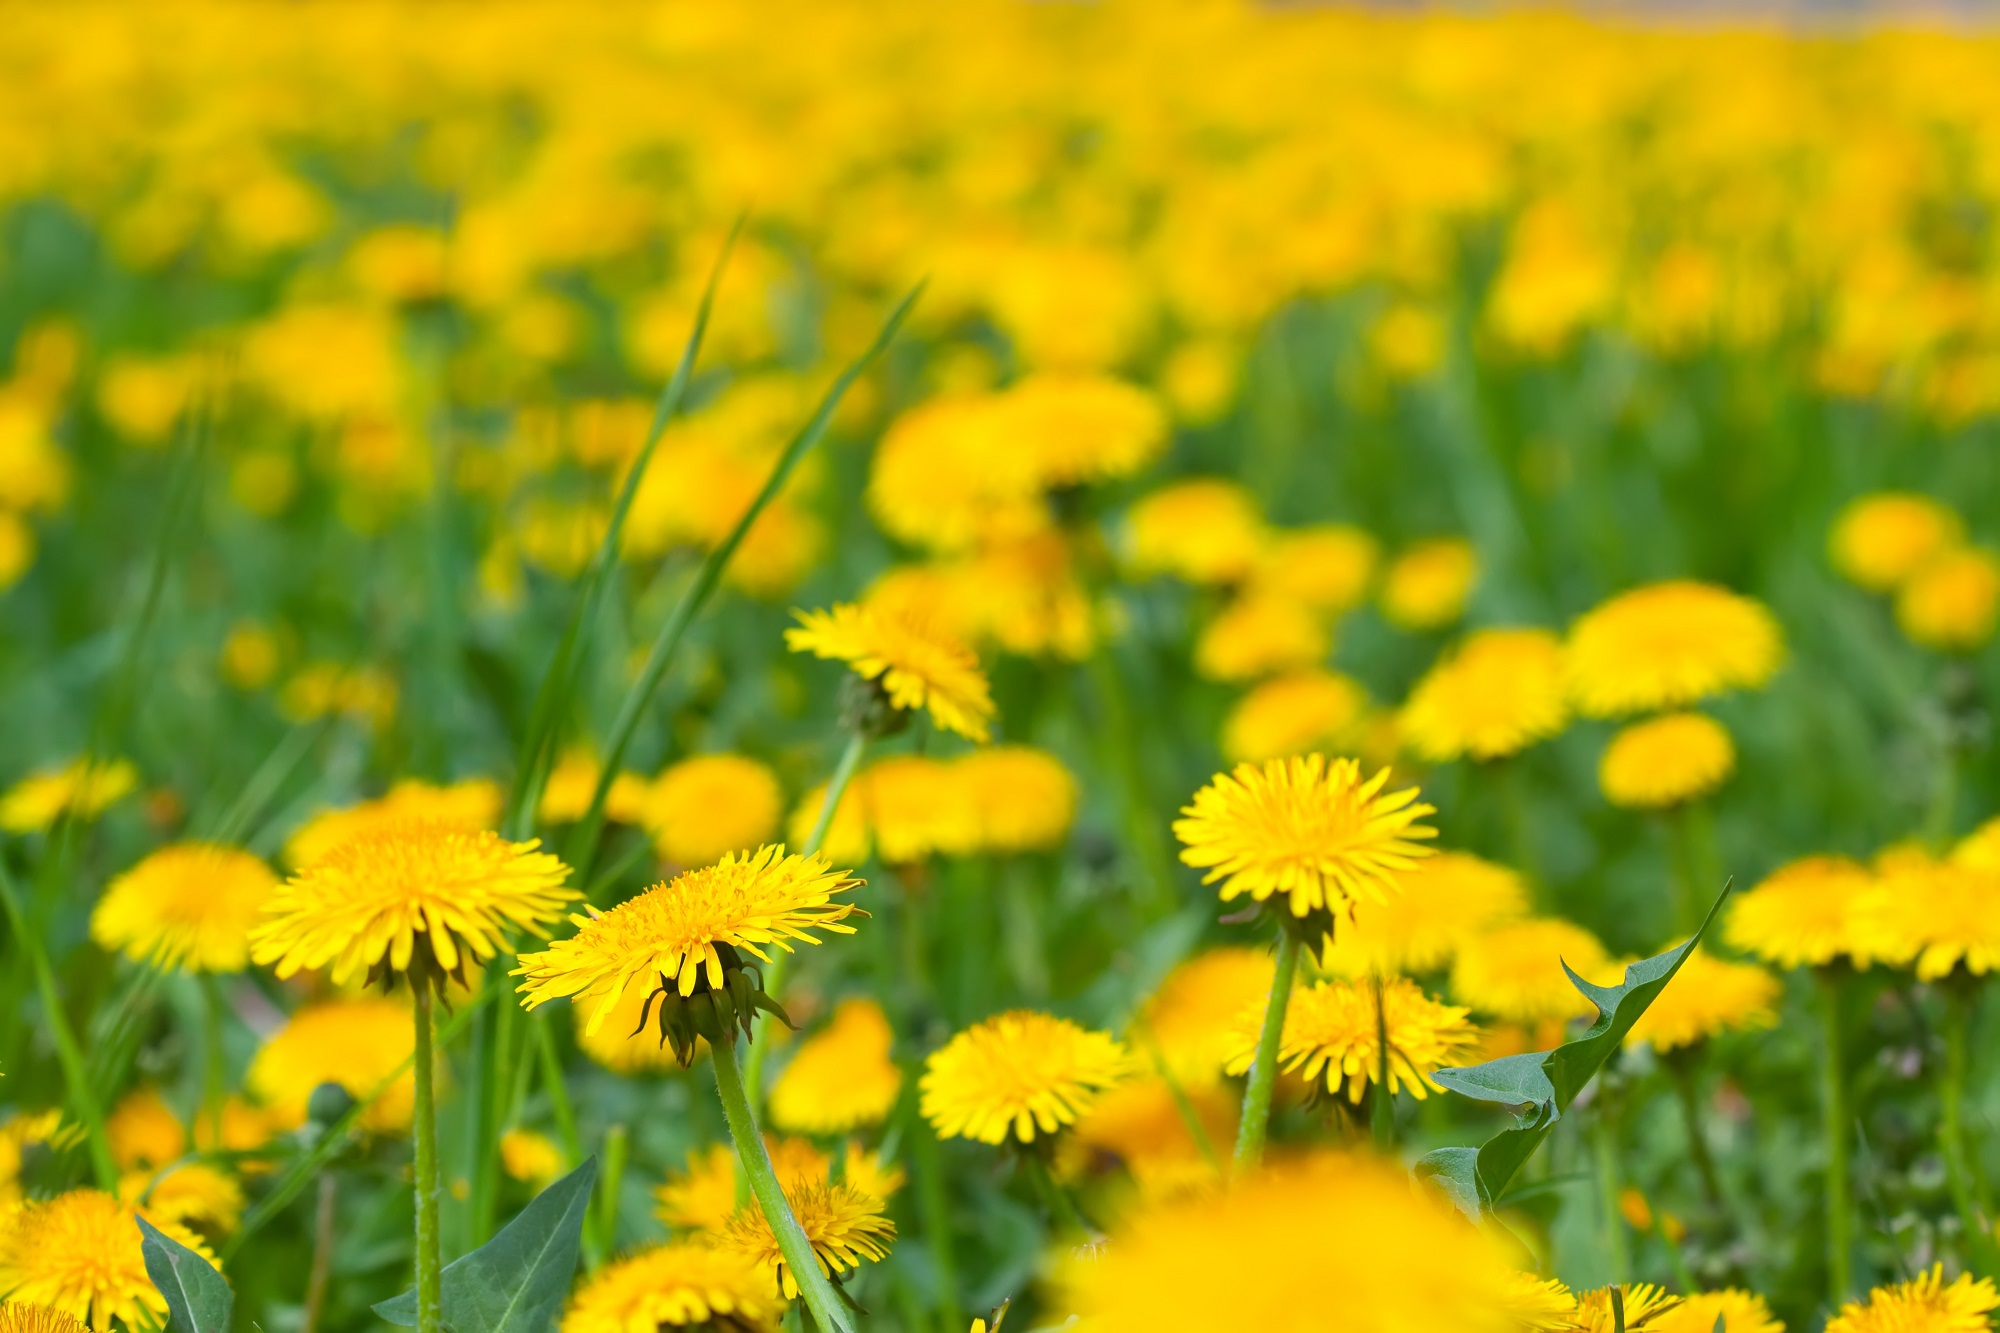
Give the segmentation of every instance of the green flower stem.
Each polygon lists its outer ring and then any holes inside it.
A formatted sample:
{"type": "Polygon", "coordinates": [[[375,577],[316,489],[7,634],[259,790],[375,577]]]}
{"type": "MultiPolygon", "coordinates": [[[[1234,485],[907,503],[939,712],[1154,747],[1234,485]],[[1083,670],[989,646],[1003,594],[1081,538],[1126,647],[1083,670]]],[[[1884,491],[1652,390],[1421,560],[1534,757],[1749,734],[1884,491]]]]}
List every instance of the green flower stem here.
{"type": "Polygon", "coordinates": [[[1703,1130],[1699,1093],[1696,1083],[1696,1071],[1688,1058],[1693,1051],[1669,1052],[1663,1062],[1674,1086],[1683,1121],[1690,1157],[1696,1169],[1704,1196],[1711,1208],[1718,1212],[1725,1211],[1726,1203],[1719,1176],[1703,1130]]]}
{"type": "Polygon", "coordinates": [[[1375,1075],[1376,1084],[1371,1102],[1371,1135],[1374,1149],[1385,1156],[1395,1150],[1395,1101],[1390,1085],[1390,1050],[1387,1029],[1383,978],[1378,971],[1372,977],[1378,1044],[1378,1060],[1375,1075]]]}
{"type": "Polygon", "coordinates": [[[1031,1148],[1022,1154],[1028,1172],[1043,1200],[1053,1225],[1058,1231],[1071,1236],[1090,1236],[1093,1231],[1065,1186],[1056,1179],[1048,1163],[1040,1153],[1031,1148]]]}
{"type": "Polygon", "coordinates": [[[1951,977],[1942,988],[1947,1003],[1944,1027],[1945,1057],[1940,1086],[1940,1138],[1952,1195],[1964,1229],[1969,1255],[1975,1267],[1989,1274],[1994,1271],[1995,1249],[1981,1193],[1977,1186],[1964,1133],[1964,1105],[1968,1066],[1968,1035],[1977,992],[1969,978],[1951,977]]]}
{"type": "Polygon", "coordinates": [[[1614,1126],[1608,1106],[1600,1106],[1591,1130],[1594,1167],[1611,1274],[1614,1284],[1629,1280],[1630,1260],[1625,1222],[1620,1207],[1620,1184],[1614,1126]]]}
{"type": "Polygon", "coordinates": [[[1676,882],[1676,929],[1683,934],[1691,933],[1701,922],[1721,879],[1714,838],[1712,814],[1705,802],[1697,800],[1683,805],[1669,814],[1668,822],[1677,853],[1673,857],[1676,882]]]}
{"type": "Polygon", "coordinates": [[[1265,1142],[1276,1076],[1281,1036],[1295,976],[1300,945],[1296,934],[1281,927],[1270,994],[1243,1102],[1233,1168],[1239,1173],[1252,1169],[1260,1160],[1265,1142]]]}
{"type": "MultiPolygon", "coordinates": [[[[939,1144],[929,1123],[919,1114],[916,1097],[912,1096],[905,1101],[908,1108],[904,1140],[909,1146],[910,1160],[917,1186],[917,1201],[935,1274],[942,1319],[956,1321],[960,1315],[959,1294],[961,1289],[952,1230],[952,1213],[939,1144]]],[[[914,1070],[905,1069],[906,1086],[915,1087],[914,1070]]]]}
{"type": "Polygon", "coordinates": [[[439,1229],[439,1174],[433,1052],[433,998],[427,984],[413,983],[415,1034],[414,1067],[415,1100],[413,1125],[416,1219],[416,1284],[419,1333],[444,1333],[441,1309],[441,1249],[439,1229]]]}
{"type": "Polygon", "coordinates": [[[1536,843],[1520,755],[1511,755],[1490,761],[1481,767],[1492,774],[1499,795],[1508,848],[1518,871],[1527,882],[1532,896],[1539,910],[1549,910],[1551,905],[1536,843]]]}
{"type": "Polygon", "coordinates": [[[1097,706],[1099,727],[1107,768],[1119,777],[1128,840],[1138,863],[1141,905],[1156,919],[1173,911],[1177,901],[1173,868],[1155,806],[1147,794],[1146,767],[1138,747],[1139,734],[1133,723],[1125,682],[1121,681],[1109,642],[1100,642],[1086,663],[1090,687],[1097,706]]]}
{"type": "Polygon", "coordinates": [[[213,1148],[219,1152],[224,1146],[223,1123],[228,1084],[228,1072],[223,1043],[227,1008],[218,978],[211,972],[198,973],[204,1004],[204,1102],[201,1113],[209,1120],[213,1148]]]}
{"type": "Polygon", "coordinates": [[[1823,1029],[1821,1083],[1825,1161],[1826,1227],[1830,1308],[1838,1309],[1851,1293],[1851,1209],[1849,1167],[1850,1114],[1848,1109],[1841,1022],[1841,976],[1834,968],[1822,967],[1814,971],[1819,986],[1823,1029]]]}
{"type": "Polygon", "coordinates": [[[805,1305],[825,1333],[853,1333],[853,1326],[839,1297],[820,1267],[811,1245],[783,1193],[746,1094],[737,1063],[734,1041],[727,1037],[710,1043],[711,1061],[718,1092],[742,1168],[805,1305]]]}

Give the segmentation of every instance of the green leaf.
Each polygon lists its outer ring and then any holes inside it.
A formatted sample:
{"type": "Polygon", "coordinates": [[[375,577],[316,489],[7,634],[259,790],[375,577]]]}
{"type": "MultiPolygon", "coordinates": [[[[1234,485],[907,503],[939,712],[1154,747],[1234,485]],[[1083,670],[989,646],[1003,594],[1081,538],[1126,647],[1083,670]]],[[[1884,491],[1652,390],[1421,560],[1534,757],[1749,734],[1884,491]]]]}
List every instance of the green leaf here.
{"type": "Polygon", "coordinates": [[[142,1253],[148,1276],[168,1303],[170,1328],[176,1333],[229,1333],[233,1308],[233,1293],[224,1277],[200,1255],[157,1229],[143,1217],[135,1217],[142,1236],[142,1253]]]}
{"type": "MultiPolygon", "coordinates": [[[[546,1333],[555,1326],[579,1263],[581,1231],[598,1169],[594,1156],[541,1193],[485,1245],[445,1266],[442,1275],[442,1316],[450,1333],[546,1333]]],[[[375,1305],[373,1311],[389,1323],[411,1328],[418,1324],[415,1290],[375,1305]]]]}
{"type": "Polygon", "coordinates": [[[1414,1169],[1417,1177],[1435,1184],[1459,1210],[1477,1221],[1489,1215],[1496,1201],[1595,1074],[1615,1052],[1628,1032],[1670,981],[1699,942],[1731,890],[1727,884],[1694,934],[1679,947],[1627,967],[1622,983],[1613,987],[1595,986],[1562,964],[1571,981],[1600,1010],[1596,1022],[1580,1037],[1548,1052],[1510,1056],[1463,1069],[1440,1069],[1435,1076],[1438,1084],[1468,1097],[1514,1108],[1516,1123],[1477,1148],[1458,1147],[1435,1150],[1421,1158],[1414,1169]]]}

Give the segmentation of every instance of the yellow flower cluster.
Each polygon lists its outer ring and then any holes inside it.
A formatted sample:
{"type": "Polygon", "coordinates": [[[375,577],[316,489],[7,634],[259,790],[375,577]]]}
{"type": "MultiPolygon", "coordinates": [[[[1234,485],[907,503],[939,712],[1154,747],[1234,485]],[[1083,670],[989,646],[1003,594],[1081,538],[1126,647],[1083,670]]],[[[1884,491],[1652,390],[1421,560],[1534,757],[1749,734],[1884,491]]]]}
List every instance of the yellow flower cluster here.
{"type": "MultiPolygon", "coordinates": [[[[858,864],[872,853],[888,864],[910,865],[938,856],[1010,855],[1059,849],[1071,828],[1080,798],[1078,782],[1058,757],[1034,747],[999,745],[941,760],[919,755],[894,755],[867,766],[850,782],[829,824],[825,845],[828,854],[843,863],[858,864]]],[[[795,842],[802,842],[818,820],[825,796],[824,787],[809,791],[792,813],[788,831],[795,842]]]]}
{"type": "Polygon", "coordinates": [[[2000,560],[1988,549],[1966,545],[1964,521],[1956,511],[1928,496],[1902,492],[1879,492],[1852,501],[1837,518],[1828,543],[1835,567],[1855,584],[1872,592],[1893,595],[1897,623],[1912,641],[1942,651],[1965,653],[1978,649],[1992,637],[2000,610],[2000,560]]]}

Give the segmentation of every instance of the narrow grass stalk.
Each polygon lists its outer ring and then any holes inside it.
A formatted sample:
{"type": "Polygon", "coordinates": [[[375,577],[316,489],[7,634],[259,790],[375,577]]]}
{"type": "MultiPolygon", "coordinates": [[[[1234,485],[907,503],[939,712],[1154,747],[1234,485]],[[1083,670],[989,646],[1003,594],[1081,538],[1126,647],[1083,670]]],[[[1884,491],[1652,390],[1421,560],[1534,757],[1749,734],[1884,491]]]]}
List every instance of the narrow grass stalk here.
{"type": "Polygon", "coordinates": [[[727,1037],[710,1043],[711,1063],[719,1096],[739,1160],[749,1180],[751,1191],[771,1228],[775,1241],[813,1319],[828,1333],[853,1333],[853,1324],[828,1278],[822,1273],[812,1247],[785,1198],[742,1083],[733,1040],[727,1037]]]}
{"type": "Polygon", "coordinates": [[[307,1286],[300,1319],[299,1333],[316,1333],[327,1290],[335,1241],[334,1228],[336,1219],[337,1181],[335,1174],[329,1170],[320,1174],[315,1211],[314,1242],[307,1286]]]}
{"type": "Polygon", "coordinates": [[[1688,1144],[1689,1156],[1695,1167],[1704,1197],[1712,1209],[1721,1213],[1727,1206],[1717,1170],[1704,1133],[1695,1069],[1690,1061],[1692,1052],[1671,1052],[1663,1060],[1674,1087],[1688,1144]]]}
{"type": "Polygon", "coordinates": [[[414,1164],[417,1316],[419,1333],[443,1333],[441,1294],[442,1259],[439,1226],[439,1174],[434,1069],[433,999],[428,985],[417,983],[412,986],[415,1033],[413,1142],[414,1164]]]}
{"type": "Polygon", "coordinates": [[[1390,1086],[1390,1048],[1387,1029],[1383,978],[1378,971],[1371,977],[1376,1017],[1378,1053],[1375,1094],[1371,1101],[1371,1139],[1376,1152],[1386,1155],[1395,1150],[1395,1101],[1390,1086]]]}
{"type": "Polygon", "coordinates": [[[1109,643],[1100,643],[1087,661],[1089,683],[1098,704],[1101,740],[1108,753],[1106,766],[1120,777],[1127,838],[1137,856],[1142,904],[1157,917],[1172,911],[1176,899],[1172,867],[1154,805],[1146,791],[1145,768],[1137,749],[1138,735],[1127,704],[1125,683],[1119,679],[1109,643]]]}
{"type": "Polygon", "coordinates": [[[1828,1291],[1830,1308],[1838,1309],[1851,1292],[1851,1207],[1849,1159],[1849,1116],[1844,1059],[1841,1013],[1841,976],[1834,968],[1823,967],[1816,970],[1823,1029],[1821,1079],[1822,1126],[1824,1141],[1828,1291]]]}
{"type": "Polygon", "coordinates": [[[1600,1105],[1591,1132],[1594,1167],[1609,1266],[1613,1282],[1622,1284],[1630,1277],[1630,1258],[1625,1224],[1619,1204],[1621,1191],[1614,1126],[1607,1107],[1600,1105]]]}
{"type": "Polygon", "coordinates": [[[608,1249],[616,1250],[623,1179],[629,1148],[629,1134],[624,1124],[613,1124],[606,1129],[604,1152],[604,1173],[601,1181],[598,1203],[600,1236],[608,1249]]]}
{"type": "Polygon", "coordinates": [[[1093,1232],[1067,1188],[1057,1180],[1044,1156],[1031,1148],[1021,1153],[1025,1168],[1040,1195],[1056,1230],[1072,1236],[1088,1236],[1093,1232]]]}
{"type": "Polygon", "coordinates": [[[1971,1018],[1977,999],[1976,981],[1963,977],[1952,977],[1941,987],[1947,1000],[1944,1026],[1945,1058],[1940,1081],[1940,1139],[1952,1194],[1965,1234],[1968,1256],[1975,1268],[1990,1275],[1995,1269],[1995,1248],[1964,1132],[1964,1107],[1968,1068],[1968,1041],[1971,1018]]]}
{"type": "MultiPolygon", "coordinates": [[[[905,1140],[910,1146],[910,1158],[917,1186],[918,1202],[932,1264],[935,1271],[941,1317],[947,1321],[958,1319],[960,1283],[951,1223],[952,1213],[937,1139],[918,1111],[914,1094],[907,1100],[908,1116],[905,1140]]],[[[915,1081],[906,1070],[906,1085],[914,1087],[915,1081]]]]}
{"type": "Polygon", "coordinates": [[[1676,929],[1683,934],[1691,933],[1699,926],[1712,899],[1714,888],[1721,878],[1715,846],[1712,814],[1706,802],[1697,800],[1684,805],[1668,814],[1670,836],[1676,845],[1673,861],[1676,881],[1676,929]]]}
{"type": "Polygon", "coordinates": [[[1260,1160],[1266,1139],[1271,1102],[1275,1086],[1281,1037],[1296,972],[1300,944],[1295,933],[1281,926],[1271,989],[1243,1101],[1233,1166],[1239,1174],[1253,1168],[1260,1160]]]}
{"type": "Polygon", "coordinates": [[[1152,1031],[1141,1017],[1134,1016],[1129,1028],[1145,1049],[1158,1076],[1168,1091],[1177,1111],[1204,1161],[1219,1178],[1223,1173],[1219,1155],[1209,1134],[1183,1084],[1173,1071],[1152,1031]]]}
{"type": "Polygon", "coordinates": [[[213,1145],[219,1150],[223,1145],[224,1106],[227,1098],[228,1074],[224,1042],[227,1008],[219,980],[213,973],[199,973],[203,1002],[205,1026],[204,1041],[204,1097],[202,1115],[209,1119],[213,1145]]]}

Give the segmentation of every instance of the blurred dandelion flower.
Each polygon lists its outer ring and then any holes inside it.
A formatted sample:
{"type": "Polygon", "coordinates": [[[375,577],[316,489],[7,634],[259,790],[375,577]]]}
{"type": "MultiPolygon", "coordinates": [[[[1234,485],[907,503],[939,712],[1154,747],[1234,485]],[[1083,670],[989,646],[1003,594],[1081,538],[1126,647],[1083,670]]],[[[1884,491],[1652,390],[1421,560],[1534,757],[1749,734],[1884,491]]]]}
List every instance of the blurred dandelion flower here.
{"type": "Polygon", "coordinates": [[[1782,634],[1774,617],[1761,603],[1721,587],[1687,579],[1650,584],[1615,596],[1580,617],[1571,628],[1566,648],[1566,673],[1575,705],[1587,717],[1609,717],[1656,709],[1680,707],[1729,690],[1760,687],[1775,672],[1783,656],[1782,634]]]}
{"type": "Polygon", "coordinates": [[[1587,979],[1599,981],[1614,965],[1597,938],[1582,927],[1556,918],[1532,918],[1496,927],[1458,953],[1452,969],[1450,990],[1455,998],[1475,1011],[1511,1022],[1531,1023],[1591,1016],[1596,1012],[1591,1002],[1578,992],[1563,971],[1563,963],[1587,979]]]}
{"type": "Polygon", "coordinates": [[[124,1095],[104,1124],[114,1162],[122,1168],[163,1166],[181,1157],[186,1150],[188,1137],[186,1128],[154,1086],[140,1086],[124,1095]]]}
{"type": "MultiPolygon", "coordinates": [[[[1128,1172],[1144,1198],[1157,1198],[1215,1185],[1219,1177],[1217,1167],[1203,1152],[1192,1132],[1176,1091],[1159,1075],[1140,1075],[1107,1091],[1064,1137],[1058,1152],[1058,1165],[1067,1177],[1120,1166],[1128,1172]]],[[[1234,1130],[1235,1099],[1225,1087],[1214,1085],[1180,1090],[1212,1144],[1226,1141],[1234,1130]]]]}
{"type": "Polygon", "coordinates": [[[1539,629],[1478,630],[1437,662],[1415,686],[1398,722],[1409,747],[1424,758],[1438,763],[1464,757],[1487,761],[1511,755],[1560,732],[1567,719],[1560,641],[1554,633],[1539,629]]]}
{"type": "Polygon", "coordinates": [[[21,780],[0,796],[0,830],[17,833],[41,832],[50,829],[65,813],[82,820],[92,819],[138,786],[137,770],[128,760],[103,760],[93,763],[82,757],[59,769],[39,771],[21,780]]]}
{"type": "Polygon", "coordinates": [[[91,937],[99,946],[163,969],[185,968],[200,972],[239,972],[248,964],[250,931],[279,882],[263,860],[237,848],[189,842],[159,849],[110,882],[92,914],[91,937]]]}
{"type": "MultiPolygon", "coordinates": [[[[1348,1100],[1356,1104],[1383,1072],[1382,1025],[1386,1026],[1388,1050],[1387,1079],[1391,1094],[1407,1089],[1420,1101],[1432,1090],[1443,1091],[1433,1078],[1435,1069],[1457,1063],[1478,1050],[1479,1034],[1467,1011],[1428,997],[1414,981],[1396,976],[1381,982],[1381,1010],[1378,1016],[1373,978],[1329,980],[1295,990],[1286,1009],[1279,1049],[1280,1069],[1301,1076],[1310,1086],[1324,1081],[1327,1095],[1338,1096],[1344,1083],[1348,1100]]],[[[1264,1013],[1254,1005],[1238,1014],[1236,1049],[1226,1068],[1228,1074],[1247,1074],[1255,1056],[1264,1013]]]]}
{"type": "Polygon", "coordinates": [[[1920,980],[1936,981],[1959,970],[1980,977],[2000,967],[2000,870],[1917,854],[1888,858],[1878,869],[1875,890],[1863,900],[1856,913],[1857,928],[1869,941],[1870,958],[1893,965],[1912,967],[1920,980]]]}
{"type": "Polygon", "coordinates": [[[197,1160],[158,1171],[148,1169],[126,1172],[119,1181],[119,1198],[144,1212],[148,1219],[158,1225],[170,1222],[225,1236],[236,1229],[244,1208],[244,1193],[238,1181],[224,1170],[197,1160]]]}
{"type": "Polygon", "coordinates": [[[399,781],[382,797],[337,810],[323,810],[290,836],[283,851],[283,862],[297,870],[306,868],[337,847],[369,832],[412,821],[455,824],[470,829],[494,829],[500,817],[504,796],[497,784],[484,778],[442,786],[415,780],[399,781]]]}
{"type": "Polygon", "coordinates": [[[1368,697],[1364,687],[1343,674],[1314,667],[1268,679],[1251,688],[1233,707],[1224,722],[1221,749],[1231,763],[1252,763],[1320,750],[1340,750],[1359,728],[1367,709],[1368,697]]]}
{"type": "Polygon", "coordinates": [[[719,753],[694,756],[666,768],[636,799],[635,819],[652,837],[663,860],[674,866],[710,865],[728,853],[744,853],[765,844],[776,831],[783,813],[783,794],[776,775],[765,764],[743,755],[719,753]]]}
{"type": "Polygon", "coordinates": [[[782,1308],[765,1273],[745,1255],[711,1245],[682,1241],[650,1246],[607,1265],[585,1278],[570,1300],[561,1321],[561,1333],[631,1333],[678,1327],[742,1329],[746,1333],[774,1327],[782,1308]]]}
{"type": "Polygon", "coordinates": [[[921,864],[935,854],[961,855],[973,852],[979,843],[981,820],[969,786],[960,780],[960,767],[921,755],[893,755],[870,765],[857,785],[849,787],[865,810],[877,857],[887,864],[901,866],[921,864]]]}
{"type": "Polygon", "coordinates": [[[901,1072],[891,1057],[893,1033],[880,1005],[866,997],[842,1001],[825,1029],[801,1042],[770,1092],[770,1123],[789,1131],[828,1135],[881,1123],[893,1108],[902,1084],[901,1072]]]}
{"type": "Polygon", "coordinates": [[[1358,527],[1331,524],[1271,532],[1251,580],[1260,591],[1284,598],[1327,615],[1342,615],[1364,603],[1379,555],[1379,544],[1374,537],[1358,527]]]}
{"type": "Polygon", "coordinates": [[[1440,851],[1412,866],[1399,877],[1401,891],[1380,902],[1354,903],[1350,920],[1325,947],[1320,963],[1327,972],[1352,976],[1426,973],[1448,965],[1461,949],[1483,937],[1494,926],[1527,913],[1530,899],[1526,884],[1516,871],[1462,851],[1440,851]]]}
{"type": "Polygon", "coordinates": [[[81,1138],[80,1127],[64,1125],[60,1111],[52,1110],[31,1113],[13,1112],[0,1122],[0,1231],[12,1210],[23,1201],[21,1175],[25,1157],[31,1148],[66,1146],[81,1138]]]}
{"type": "Polygon", "coordinates": [[[1038,1012],[1014,1010],[965,1028],[928,1059],[920,1083],[922,1113],[941,1137],[964,1137],[998,1146],[1012,1136],[1025,1145],[1038,1135],[1052,1135],[1089,1110],[1098,1094],[1122,1081],[1134,1068],[1127,1049],[1106,1033],[1089,1031],[1069,1021],[1038,1012]]]}
{"type": "MultiPolygon", "coordinates": [[[[539,820],[545,824],[573,823],[581,819],[587,812],[603,767],[589,749],[573,748],[563,753],[548,776],[538,813],[539,820]]],[[[606,796],[604,813],[610,820],[629,824],[639,822],[647,794],[647,783],[635,773],[621,772],[615,776],[606,796]]]]}
{"type": "Polygon", "coordinates": [[[1127,514],[1127,567],[1135,577],[1169,574],[1202,586],[1238,582],[1252,571],[1265,547],[1266,531],[1261,514],[1247,491],[1235,482],[1210,477],[1173,483],[1152,492],[1135,503],[1127,514]]]}
{"type": "Polygon", "coordinates": [[[1682,804],[1713,792],[1734,772],[1736,755],[1733,741],[1724,726],[1701,712],[1680,712],[1650,718],[1626,726],[1613,736],[1599,762],[1599,784],[1610,803],[1624,808],[1659,809],[1682,804]]]}
{"type": "Polygon", "coordinates": [[[1154,396],[1143,389],[1105,374],[1043,371],[1021,379],[1001,395],[998,405],[1001,425],[1014,446],[1033,455],[1037,483],[1044,487],[1062,488],[1130,476],[1152,461],[1165,445],[1169,434],[1166,412],[1154,396]]]}
{"type": "Polygon", "coordinates": [[[1458,621],[1462,616],[1479,573],[1478,559],[1470,543],[1460,538],[1441,538],[1414,545],[1397,557],[1387,571],[1380,596],[1383,613],[1395,626],[1414,631],[1440,630],[1458,621]]]}
{"type": "Polygon", "coordinates": [[[1193,660],[1196,673],[1209,680],[1239,682],[1282,671],[1296,671],[1322,661],[1332,649],[1331,637],[1317,612],[1291,598],[1254,590],[1237,596],[1204,627],[1195,642],[1193,660]]]}
{"type": "MultiPolygon", "coordinates": [[[[141,1234],[133,1220],[135,1211],[108,1193],[93,1189],[75,1189],[43,1201],[26,1202],[0,1228],[0,1291],[16,1302],[50,1307],[86,1321],[95,1329],[108,1329],[114,1319],[132,1328],[164,1324],[169,1308],[147,1274],[141,1250],[141,1234]]],[[[149,1222],[213,1263],[215,1258],[201,1238],[178,1223],[148,1216],[149,1222]]]]}
{"type": "Polygon", "coordinates": [[[1142,1009],[1141,1039],[1152,1046],[1179,1082],[1193,1089],[1216,1083],[1234,1050],[1236,1019],[1245,1008],[1263,1003],[1271,990],[1274,965],[1269,950],[1224,945],[1206,951],[1180,964],[1166,977],[1142,1009]]]}
{"type": "Polygon", "coordinates": [[[1875,949],[1861,929],[1860,915],[1867,900],[1876,890],[1875,876],[1863,865],[1844,857],[1811,856],[1781,866],[1731,905],[1723,934],[1729,944],[1778,967],[1823,966],[1845,956],[1865,967],[1875,949]]]}
{"type": "Polygon", "coordinates": [[[840,604],[827,611],[798,612],[799,626],[786,631],[786,644],[792,651],[845,661],[864,679],[878,683],[893,707],[907,712],[927,708],[936,726],[984,743],[994,709],[987,682],[971,649],[935,629],[851,604],[840,604]]]}
{"type": "Polygon", "coordinates": [[[247,1086],[269,1110],[275,1122],[289,1128],[305,1123],[311,1094],[322,1084],[336,1083],[358,1100],[370,1098],[394,1075],[394,1082],[362,1112],[362,1125],[375,1133],[398,1133],[410,1127],[414,1101],[414,1072],[400,1067],[413,1056],[415,1040],[408,1006],[388,999],[369,997],[304,1006],[254,1056],[246,1076],[247,1086]]]}
{"type": "MultiPolygon", "coordinates": [[[[1646,1327],[1647,1333],[1714,1333],[1719,1326],[1729,1333],[1785,1333],[1784,1324],[1774,1317],[1763,1297],[1741,1289],[1728,1288],[1685,1297],[1678,1306],[1657,1315],[1646,1327]]],[[[1896,1333],[1914,1333],[1906,1328],[1899,1328],[1896,1333]]]]}
{"type": "Polygon", "coordinates": [[[503,1134],[499,1142],[501,1164],[508,1176],[539,1189],[563,1174],[566,1165],[563,1151],[545,1134],[514,1127],[503,1134]]]}
{"type": "Polygon", "coordinates": [[[1865,1301],[1847,1303],[1827,1324],[1825,1333],[1984,1333],[1992,1327],[1991,1312],[2000,1306],[2000,1293],[1991,1280],[1962,1273],[1950,1283],[1944,1282],[1941,1262],[1911,1281],[1873,1289],[1865,1301]]]}
{"type": "Polygon", "coordinates": [[[1911,640],[1939,651],[1966,653],[1979,648],[1992,637],[2000,607],[2000,560],[1985,550],[1968,547],[1946,552],[1923,566],[1902,585],[1895,604],[1896,621],[1911,640]]]}
{"type": "MultiPolygon", "coordinates": [[[[785,1187],[785,1198],[811,1245],[822,1272],[829,1278],[856,1270],[862,1262],[885,1259],[897,1229],[885,1215],[884,1201],[849,1181],[785,1187]]],[[[800,1296],[796,1277],[788,1270],[769,1223],[755,1203],[733,1213],[718,1243],[721,1248],[761,1267],[788,1301],[800,1296]]]]}
{"type": "Polygon", "coordinates": [[[952,762],[953,775],[978,826],[977,850],[1003,855],[1059,849],[1074,820],[1080,796],[1078,782],[1061,760],[1046,751],[1027,746],[1001,745],[968,752],[952,762]]]}
{"type": "Polygon", "coordinates": [[[1894,591],[1932,559],[1960,543],[1963,537],[1963,522],[1954,511],[1929,496],[1902,492],[1883,492],[1863,496],[1850,503],[1837,518],[1829,540],[1829,551],[1834,565],[1848,580],[1872,592],[1894,591]]]}
{"type": "Polygon", "coordinates": [[[1782,990],[1777,979],[1761,967],[1719,959],[1702,949],[1686,956],[1673,983],[1660,992],[1630,1030],[1627,1040],[1646,1043],[1661,1051],[1688,1046],[1728,1032],[1775,1027],[1777,1018],[1774,1006],[1782,990]]]}

